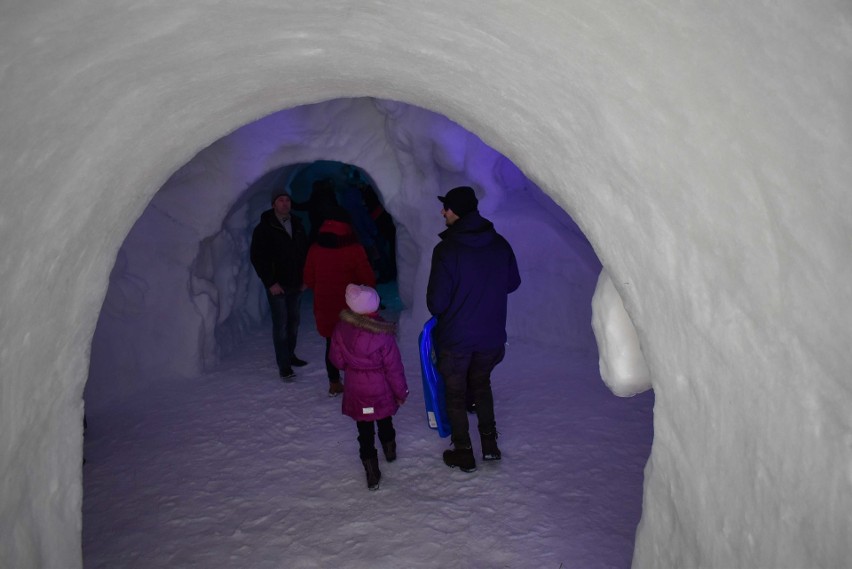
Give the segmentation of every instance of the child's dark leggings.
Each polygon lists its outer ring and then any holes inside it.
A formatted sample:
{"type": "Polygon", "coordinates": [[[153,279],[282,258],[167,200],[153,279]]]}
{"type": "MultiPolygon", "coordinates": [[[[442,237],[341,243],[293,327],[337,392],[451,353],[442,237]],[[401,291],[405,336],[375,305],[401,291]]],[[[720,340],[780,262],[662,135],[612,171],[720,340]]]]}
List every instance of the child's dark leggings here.
{"type": "MultiPolygon", "coordinates": [[[[375,445],[375,435],[374,421],[356,421],[358,432],[359,452],[360,458],[365,459],[373,458],[377,456],[377,451],[375,445]]],[[[380,442],[385,443],[395,441],[395,432],[392,421],[392,417],[388,417],[375,421],[378,426],[378,437],[380,442]]]]}

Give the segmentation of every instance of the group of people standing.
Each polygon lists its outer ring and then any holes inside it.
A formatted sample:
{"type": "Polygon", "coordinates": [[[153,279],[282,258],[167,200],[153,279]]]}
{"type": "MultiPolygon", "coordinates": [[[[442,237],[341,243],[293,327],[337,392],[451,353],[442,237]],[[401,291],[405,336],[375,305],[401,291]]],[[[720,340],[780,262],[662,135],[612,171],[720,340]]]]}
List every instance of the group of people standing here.
{"type": "MultiPolygon", "coordinates": [[[[286,382],[294,381],[294,368],[308,364],[296,355],[301,293],[309,287],[314,293],[314,313],[318,331],[326,340],[326,362],[330,396],[343,395],[342,412],[356,421],[360,454],[370,490],[378,489],[381,476],[375,440],[377,432],[386,461],[396,460],[396,437],[392,418],[409,395],[405,374],[396,340],[396,326],[379,316],[380,300],[376,288],[376,275],[345,208],[329,202],[324,206],[310,240],[297,216],[292,216],[293,200],[282,188],[272,192],[272,208],[264,212],[252,235],[251,261],[265,288],[272,317],[274,349],[280,377],[286,382]]],[[[505,357],[507,296],[520,286],[519,270],[511,246],[479,212],[474,189],[462,185],[439,197],[447,229],[440,234],[441,242],[434,248],[427,292],[427,307],[437,318],[434,341],[437,348],[439,370],[444,379],[453,448],[444,452],[444,463],[470,473],[476,468],[467,415],[467,400],[475,403],[483,460],[500,460],[490,378],[492,370],[505,357]]]]}
{"type": "Polygon", "coordinates": [[[313,308],[318,332],[326,339],[326,363],[330,397],[341,394],[340,371],[328,359],[331,336],[341,310],[345,308],[344,293],[347,284],[354,283],[375,287],[376,276],[363,244],[356,233],[350,212],[338,203],[333,182],[327,178],[314,182],[310,198],[304,204],[295,204],[285,189],[275,188],[271,196],[272,208],[262,213],[259,224],[254,229],[251,245],[251,261],[265,288],[272,315],[274,348],[280,376],[286,383],[292,381],[296,374],[293,368],[307,365],[295,352],[300,322],[300,301],[303,290],[311,289],[315,295],[313,308]],[[309,212],[310,230],[307,234],[299,217],[292,213],[297,209],[309,212]]]}

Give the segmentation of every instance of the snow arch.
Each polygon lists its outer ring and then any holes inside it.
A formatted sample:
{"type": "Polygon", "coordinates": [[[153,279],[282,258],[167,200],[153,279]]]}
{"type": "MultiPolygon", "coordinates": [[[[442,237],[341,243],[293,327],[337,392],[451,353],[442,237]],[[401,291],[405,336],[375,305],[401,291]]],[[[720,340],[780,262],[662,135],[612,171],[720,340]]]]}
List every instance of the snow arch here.
{"type": "Polygon", "coordinates": [[[268,312],[261,287],[248,261],[248,238],[262,211],[268,209],[270,189],[284,184],[290,173],[322,157],[330,165],[356,161],[370,171],[399,227],[400,295],[409,308],[402,322],[405,335],[415,336],[426,319],[425,286],[432,249],[444,227],[437,196],[460,182],[478,187],[482,210],[511,241],[520,259],[524,288],[510,299],[514,306],[508,324],[514,335],[564,350],[593,352],[590,302],[600,265],[587,240],[571,219],[503,156],[486,146],[479,138],[438,114],[397,102],[362,98],[330,101],[281,111],[245,126],[210,145],[169,178],[134,225],[119,252],[92,344],[91,370],[86,390],[86,406],[96,408],[128,393],[153,377],[191,376],[211,367],[268,312]],[[403,149],[394,144],[403,137],[409,142],[403,149]]]}
{"type": "Polygon", "coordinates": [[[0,145],[0,283],[2,501],[0,547],[7,563],[20,566],[79,566],[81,394],[87,367],[87,349],[119,244],[153,195],[182,164],[227,132],[279,109],[322,100],[367,95],[429,108],[459,123],[513,161],[578,222],[608,270],[639,332],[657,392],[654,443],[634,564],[638,566],[842,566],[851,554],[848,536],[852,470],[847,378],[852,303],[849,252],[852,163],[849,7],[842,3],[767,6],[726,0],[709,11],[699,4],[564,2],[545,0],[516,4],[433,2],[254,2],[122,4],[73,0],[64,3],[12,2],[0,22],[0,145]]]}

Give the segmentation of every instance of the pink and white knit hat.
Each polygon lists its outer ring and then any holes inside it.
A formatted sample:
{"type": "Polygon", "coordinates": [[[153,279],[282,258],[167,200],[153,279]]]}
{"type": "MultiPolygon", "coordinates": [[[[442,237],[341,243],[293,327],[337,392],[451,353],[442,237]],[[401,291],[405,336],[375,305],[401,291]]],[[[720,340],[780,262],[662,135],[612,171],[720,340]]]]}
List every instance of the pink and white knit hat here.
{"type": "Polygon", "coordinates": [[[369,314],[377,311],[379,307],[379,297],[375,289],[367,286],[352,284],[346,286],[345,299],[348,306],[352,311],[358,314],[369,314]]]}

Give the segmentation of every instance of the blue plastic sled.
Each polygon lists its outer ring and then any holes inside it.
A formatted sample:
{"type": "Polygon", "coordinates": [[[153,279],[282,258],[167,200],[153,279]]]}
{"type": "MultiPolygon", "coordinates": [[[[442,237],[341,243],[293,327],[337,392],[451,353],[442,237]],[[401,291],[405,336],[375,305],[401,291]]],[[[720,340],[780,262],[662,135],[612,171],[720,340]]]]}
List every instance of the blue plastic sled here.
{"type": "Polygon", "coordinates": [[[432,331],[437,321],[435,317],[426,322],[419,338],[420,359],[425,403],[428,426],[433,429],[437,429],[439,436],[443,438],[449,436],[451,432],[446,410],[445,391],[444,381],[437,368],[437,360],[432,341],[432,331]]]}

